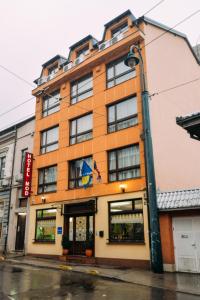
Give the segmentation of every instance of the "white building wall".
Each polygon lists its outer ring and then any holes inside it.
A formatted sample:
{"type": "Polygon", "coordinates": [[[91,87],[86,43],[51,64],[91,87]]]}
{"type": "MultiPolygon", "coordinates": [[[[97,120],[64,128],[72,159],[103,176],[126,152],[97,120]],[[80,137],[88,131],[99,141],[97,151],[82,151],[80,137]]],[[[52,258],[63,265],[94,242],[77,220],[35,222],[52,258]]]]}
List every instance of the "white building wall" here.
{"type": "MultiPolygon", "coordinates": [[[[199,157],[200,149],[200,142],[192,139],[185,130],[176,124],[176,117],[185,115],[200,111],[200,80],[192,83],[154,96],[150,101],[150,111],[153,146],[156,178],[157,186],[160,190],[164,191],[180,189],[196,188],[200,186],[199,176],[200,172],[200,161],[199,157]]],[[[145,47],[147,66],[147,76],[149,93],[152,94],[200,77],[200,67],[185,40],[185,39],[171,33],[167,33],[160,38],[151,43],[150,42],[165,31],[147,23],[145,27],[146,40],[145,43],[150,45],[145,47]]]]}

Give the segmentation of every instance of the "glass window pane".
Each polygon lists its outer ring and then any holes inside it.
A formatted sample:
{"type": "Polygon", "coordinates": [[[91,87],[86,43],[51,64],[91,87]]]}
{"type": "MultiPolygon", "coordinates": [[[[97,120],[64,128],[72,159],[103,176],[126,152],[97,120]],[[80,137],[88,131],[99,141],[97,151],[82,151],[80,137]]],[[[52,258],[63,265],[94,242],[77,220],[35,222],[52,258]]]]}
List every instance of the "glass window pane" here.
{"type": "Polygon", "coordinates": [[[55,241],[56,224],[56,220],[54,219],[52,220],[38,220],[36,226],[36,240],[42,240],[55,241]]]}
{"type": "Polygon", "coordinates": [[[107,82],[107,87],[110,88],[114,86],[114,80],[107,82]]]}
{"type": "Polygon", "coordinates": [[[133,210],[133,205],[132,201],[123,201],[119,202],[116,202],[110,203],[110,211],[113,212],[120,212],[129,210],[133,210]]]}
{"type": "Polygon", "coordinates": [[[86,141],[92,138],[92,132],[91,132],[78,136],[77,137],[77,143],[79,143],[85,141],[86,141]]]}
{"type": "Polygon", "coordinates": [[[140,176],[140,169],[138,168],[134,169],[125,171],[120,171],[118,174],[118,180],[123,180],[127,179],[136,178],[140,176]]]}
{"type": "Polygon", "coordinates": [[[135,125],[138,124],[138,119],[139,118],[135,117],[130,119],[117,123],[117,130],[119,130],[127,128],[135,125]]]}
{"type": "Polygon", "coordinates": [[[109,66],[108,68],[107,66],[107,78],[108,80],[113,78],[114,76],[114,67],[113,66],[109,66]]]}
{"type": "Polygon", "coordinates": [[[58,131],[59,127],[55,127],[51,129],[46,131],[47,137],[47,144],[54,143],[52,142],[57,142],[58,140],[58,131]]]}
{"type": "Polygon", "coordinates": [[[45,151],[42,153],[46,152],[50,152],[55,150],[58,149],[58,143],[51,145],[46,147],[46,151],[45,151]]]}
{"type": "Polygon", "coordinates": [[[115,124],[113,125],[109,125],[108,128],[108,132],[111,133],[116,131],[116,127],[115,124]]]}
{"type": "Polygon", "coordinates": [[[115,151],[111,151],[113,152],[109,152],[109,170],[115,170],[116,168],[116,155],[115,151]]]}
{"type": "Polygon", "coordinates": [[[69,241],[73,241],[73,222],[74,218],[72,217],[70,217],[69,220],[69,241]]]}
{"type": "Polygon", "coordinates": [[[80,101],[85,99],[93,95],[93,91],[91,90],[82,94],[77,97],[77,101],[80,101]]]}
{"type": "Polygon", "coordinates": [[[118,62],[115,66],[115,76],[117,76],[128,71],[130,71],[130,67],[126,66],[124,63],[124,56],[121,61],[118,62]]]}
{"type": "Polygon", "coordinates": [[[139,147],[138,145],[134,145],[134,146],[129,147],[118,151],[118,167],[121,168],[130,167],[136,165],[138,165],[140,160],[139,153],[139,147]]]}
{"type": "Polygon", "coordinates": [[[110,123],[115,121],[115,106],[114,105],[109,107],[108,108],[108,122],[110,123]]]}
{"type": "Polygon", "coordinates": [[[71,136],[76,134],[76,124],[77,120],[73,120],[72,122],[71,120],[71,136]]]}
{"type": "Polygon", "coordinates": [[[88,76],[90,77],[87,77],[83,79],[78,82],[78,94],[79,94],[89,89],[92,89],[93,87],[93,83],[92,76],[88,76]]]}
{"type": "Polygon", "coordinates": [[[87,115],[78,119],[77,120],[77,132],[79,135],[79,133],[87,131],[92,129],[92,114],[88,114],[90,115],[87,115]]]}
{"type": "Polygon", "coordinates": [[[121,102],[116,105],[117,109],[117,120],[121,119],[126,118],[131,115],[133,115],[137,113],[137,102],[135,96],[134,98],[128,99],[125,101],[121,102]]]}
{"type": "Polygon", "coordinates": [[[132,71],[128,73],[121,76],[117,78],[116,79],[116,84],[119,84],[132,78],[135,77],[135,71],[132,71]]]}
{"type": "Polygon", "coordinates": [[[42,186],[44,187],[44,192],[52,192],[56,191],[56,184],[50,184],[42,186]]]}
{"type": "Polygon", "coordinates": [[[140,200],[135,200],[134,203],[134,208],[137,209],[143,209],[143,206],[142,199],[138,199],[140,200]]]}
{"type": "Polygon", "coordinates": [[[47,168],[43,169],[45,170],[45,183],[49,183],[57,181],[56,180],[56,172],[57,168],[55,167],[56,166],[47,168]]]}
{"type": "Polygon", "coordinates": [[[55,217],[56,215],[56,209],[45,209],[47,210],[43,210],[43,217],[55,217]]]}
{"type": "Polygon", "coordinates": [[[116,173],[112,173],[110,174],[109,175],[109,181],[112,182],[117,180],[116,177],[116,173]]]}

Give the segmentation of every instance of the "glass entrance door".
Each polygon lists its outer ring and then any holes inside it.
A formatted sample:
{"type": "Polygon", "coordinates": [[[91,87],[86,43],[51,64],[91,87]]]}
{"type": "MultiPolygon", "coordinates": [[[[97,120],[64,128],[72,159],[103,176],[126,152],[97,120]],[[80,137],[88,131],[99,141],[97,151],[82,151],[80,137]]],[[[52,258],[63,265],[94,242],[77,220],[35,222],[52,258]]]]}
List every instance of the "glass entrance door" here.
{"type": "Polygon", "coordinates": [[[85,253],[86,247],[89,241],[93,241],[94,237],[94,231],[93,226],[94,228],[93,221],[93,217],[92,215],[88,216],[77,216],[69,217],[67,218],[68,228],[68,233],[70,244],[69,254],[74,255],[85,255],[85,253]]]}

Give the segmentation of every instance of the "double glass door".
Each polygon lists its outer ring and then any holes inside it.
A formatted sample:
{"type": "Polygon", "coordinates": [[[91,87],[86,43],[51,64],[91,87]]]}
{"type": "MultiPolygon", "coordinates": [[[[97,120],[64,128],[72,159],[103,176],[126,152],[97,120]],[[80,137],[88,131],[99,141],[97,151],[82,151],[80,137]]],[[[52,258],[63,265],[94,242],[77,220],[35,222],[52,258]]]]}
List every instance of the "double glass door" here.
{"type": "Polygon", "coordinates": [[[67,222],[68,224],[67,228],[70,245],[69,254],[74,255],[85,255],[85,251],[87,246],[89,242],[94,241],[94,224],[93,215],[85,215],[81,216],[72,216],[67,218],[67,222]]]}

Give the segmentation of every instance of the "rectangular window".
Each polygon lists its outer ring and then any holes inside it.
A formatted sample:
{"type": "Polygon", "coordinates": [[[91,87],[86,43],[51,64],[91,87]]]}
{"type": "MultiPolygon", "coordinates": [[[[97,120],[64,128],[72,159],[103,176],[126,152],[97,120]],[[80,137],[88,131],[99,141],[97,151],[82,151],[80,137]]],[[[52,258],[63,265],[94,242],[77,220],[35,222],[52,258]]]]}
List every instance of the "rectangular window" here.
{"type": "Polygon", "coordinates": [[[45,209],[41,210],[36,210],[36,224],[35,241],[42,242],[55,242],[56,226],[56,209],[45,209]]]}
{"type": "Polygon", "coordinates": [[[70,126],[70,144],[74,144],[82,142],[88,140],[92,138],[92,113],[82,117],[72,120],[70,126]]]}
{"type": "Polygon", "coordinates": [[[21,152],[21,167],[20,171],[23,175],[24,171],[24,167],[25,159],[25,155],[28,150],[28,148],[24,148],[26,149],[22,149],[21,152]]]}
{"type": "Polygon", "coordinates": [[[112,202],[109,203],[109,242],[144,242],[144,229],[143,214],[143,210],[142,199],[137,199],[135,200],[128,200],[112,202]]]}
{"type": "Polygon", "coordinates": [[[57,64],[53,66],[48,69],[48,75],[55,75],[57,73],[58,69],[58,65],[57,64]]]}
{"type": "Polygon", "coordinates": [[[132,69],[124,64],[124,62],[125,56],[107,65],[107,88],[110,88],[116,85],[135,77],[136,73],[135,70],[132,69]]]}
{"type": "Polygon", "coordinates": [[[86,55],[89,54],[89,46],[88,45],[78,51],[77,52],[77,58],[82,55],[86,55]]]}
{"type": "Polygon", "coordinates": [[[46,131],[41,132],[41,152],[42,154],[45,153],[58,149],[58,141],[59,127],[57,126],[55,127],[50,129],[44,130],[46,131]]]}
{"type": "Polygon", "coordinates": [[[46,95],[43,99],[43,104],[42,113],[43,117],[45,117],[58,111],[59,111],[60,107],[60,92],[58,91],[56,91],[48,95],[46,95]]]}
{"type": "Polygon", "coordinates": [[[6,156],[2,156],[1,158],[0,156],[0,179],[3,179],[5,175],[5,168],[6,156]]]}
{"type": "Polygon", "coordinates": [[[117,103],[108,107],[108,131],[109,133],[117,131],[126,128],[136,125],[138,123],[137,112],[137,101],[136,97],[132,97],[130,98],[125,100],[117,103]]]}
{"type": "Polygon", "coordinates": [[[128,30],[128,22],[126,22],[124,23],[118,27],[116,29],[112,30],[112,37],[115,37],[124,32],[128,30]]]}
{"type": "Polygon", "coordinates": [[[108,159],[109,167],[108,165],[109,173],[109,181],[111,182],[125,180],[127,179],[136,178],[140,176],[140,158],[139,145],[137,144],[125,148],[113,150],[108,152],[108,159]]]}
{"type": "Polygon", "coordinates": [[[78,80],[71,83],[71,104],[74,104],[89,97],[93,95],[93,79],[92,74],[90,74],[78,80]]]}
{"type": "Polygon", "coordinates": [[[57,166],[50,166],[52,167],[48,167],[40,169],[39,169],[38,192],[39,194],[43,193],[54,192],[56,191],[57,179],[57,166]]]}
{"type": "MultiPolygon", "coordinates": [[[[81,172],[83,161],[84,160],[91,168],[92,170],[92,157],[86,157],[88,158],[80,159],[72,161],[69,162],[69,188],[72,189],[77,188],[81,188],[82,186],[82,181],[81,172]]],[[[90,182],[90,185],[92,185],[92,179],[90,182]]]]}

